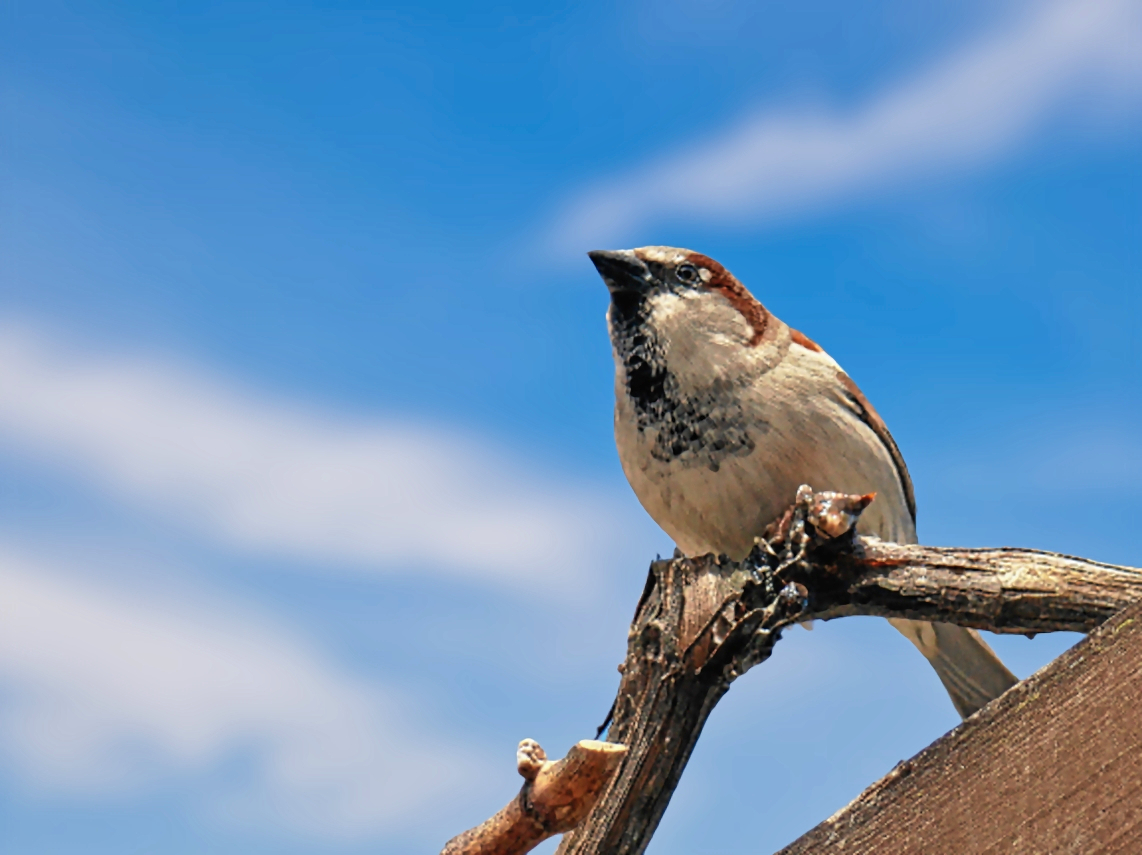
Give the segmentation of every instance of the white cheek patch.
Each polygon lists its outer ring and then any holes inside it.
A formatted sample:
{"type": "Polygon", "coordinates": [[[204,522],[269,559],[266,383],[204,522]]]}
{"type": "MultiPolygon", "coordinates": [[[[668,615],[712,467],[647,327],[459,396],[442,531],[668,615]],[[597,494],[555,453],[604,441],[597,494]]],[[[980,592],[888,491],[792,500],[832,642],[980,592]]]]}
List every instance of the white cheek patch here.
{"type": "Polygon", "coordinates": [[[654,325],[671,337],[678,335],[700,335],[704,341],[716,348],[724,346],[740,348],[743,338],[748,339],[752,334],[752,329],[744,317],[721,294],[699,291],[687,291],[680,293],[668,292],[657,294],[649,300],[650,316],[654,325]]]}
{"type": "Polygon", "coordinates": [[[677,294],[670,292],[662,292],[654,295],[648,301],[651,316],[656,323],[669,320],[685,309],[684,298],[677,294]]]}

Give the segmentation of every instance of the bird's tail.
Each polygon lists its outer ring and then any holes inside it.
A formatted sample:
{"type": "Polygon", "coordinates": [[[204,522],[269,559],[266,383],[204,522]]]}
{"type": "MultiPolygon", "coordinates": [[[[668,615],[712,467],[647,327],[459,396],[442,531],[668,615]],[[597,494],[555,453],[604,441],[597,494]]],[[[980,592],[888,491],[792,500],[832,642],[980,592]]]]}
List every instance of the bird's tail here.
{"type": "Polygon", "coordinates": [[[929,661],[939,677],[961,717],[966,718],[1005,691],[1018,681],[976,631],[951,624],[892,618],[888,621],[912,642],[929,661]]]}

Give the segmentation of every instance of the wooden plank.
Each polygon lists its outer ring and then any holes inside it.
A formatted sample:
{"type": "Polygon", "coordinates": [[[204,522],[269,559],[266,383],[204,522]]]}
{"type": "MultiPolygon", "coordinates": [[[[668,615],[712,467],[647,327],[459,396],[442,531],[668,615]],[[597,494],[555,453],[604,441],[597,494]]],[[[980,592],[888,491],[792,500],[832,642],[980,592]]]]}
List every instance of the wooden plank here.
{"type": "Polygon", "coordinates": [[[994,855],[998,853],[1034,853],[1040,855],[1135,855],[1142,852],[1142,604],[1135,604],[1114,617],[1061,657],[1011,690],[909,761],[903,762],[844,809],[777,854],[781,855],[951,853],[958,855],[994,855]]]}

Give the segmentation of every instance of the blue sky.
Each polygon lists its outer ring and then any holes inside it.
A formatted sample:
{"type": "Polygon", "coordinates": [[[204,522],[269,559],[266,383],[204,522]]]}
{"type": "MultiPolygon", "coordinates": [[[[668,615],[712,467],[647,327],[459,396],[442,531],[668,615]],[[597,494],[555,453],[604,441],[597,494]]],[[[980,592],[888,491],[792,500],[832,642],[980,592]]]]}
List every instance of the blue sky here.
{"type": "MultiPolygon", "coordinates": [[[[1138,565],[1135,512],[1142,480],[1142,240],[1142,7],[1130,0],[775,4],[708,2],[370,6],[363,3],[8,3],[0,29],[4,124],[0,210],[0,841],[5,851],[47,853],[427,852],[499,808],[515,792],[514,745],[531,736],[555,755],[592,733],[612,700],[627,624],[650,559],[672,546],[645,516],[622,479],[611,441],[612,365],[603,320],[607,296],[584,251],[656,243],[689,246],[721,260],[777,315],[822,343],[857,380],[890,424],[916,480],[920,537],[928,543],[1034,546],[1138,565]]],[[[957,722],[933,672],[882,620],[850,619],[790,633],[772,660],[740,680],[714,713],[650,852],[773,852],[957,722]]],[[[1073,635],[994,641],[1017,675],[1027,676],[1075,640],[1073,635]]]]}

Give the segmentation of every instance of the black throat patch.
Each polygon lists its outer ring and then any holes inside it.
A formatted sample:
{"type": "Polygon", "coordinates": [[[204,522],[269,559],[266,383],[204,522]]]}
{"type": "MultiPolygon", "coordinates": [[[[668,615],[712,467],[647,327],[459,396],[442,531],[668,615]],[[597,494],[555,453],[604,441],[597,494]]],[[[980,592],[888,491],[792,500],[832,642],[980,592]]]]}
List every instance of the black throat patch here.
{"type": "Polygon", "coordinates": [[[618,293],[613,296],[611,318],[612,342],[625,375],[625,388],[634,408],[639,433],[653,434],[650,456],[662,462],[673,462],[685,468],[701,466],[716,472],[727,457],[748,455],[756,447],[749,431],[763,432],[765,424],[748,425],[738,399],[738,391],[722,379],[705,388],[682,392],[675,376],[669,369],[669,356],[650,323],[648,302],[639,294],[618,293]]]}

